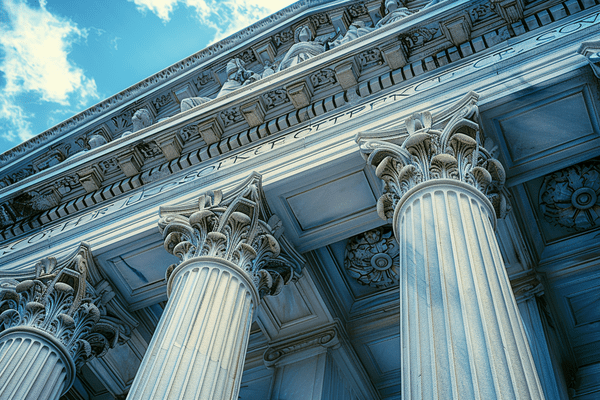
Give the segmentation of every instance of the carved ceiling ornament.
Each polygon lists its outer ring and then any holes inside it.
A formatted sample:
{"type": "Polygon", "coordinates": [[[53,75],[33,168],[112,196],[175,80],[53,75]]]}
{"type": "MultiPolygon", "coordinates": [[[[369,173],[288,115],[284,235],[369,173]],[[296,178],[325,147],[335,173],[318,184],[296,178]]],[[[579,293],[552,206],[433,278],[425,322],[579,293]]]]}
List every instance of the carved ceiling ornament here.
{"type": "Polygon", "coordinates": [[[478,122],[478,108],[476,104],[479,96],[475,93],[471,92],[457,104],[439,114],[436,121],[430,112],[416,112],[406,119],[405,124],[406,133],[402,131],[391,135],[390,132],[358,134],[357,140],[368,163],[376,167],[376,175],[384,181],[384,194],[377,201],[377,212],[382,219],[392,218],[396,206],[405,193],[420,183],[436,179],[455,179],[475,187],[490,200],[499,218],[503,217],[508,210],[507,201],[502,191],[506,176],[503,166],[481,145],[482,138],[478,122]],[[379,139],[385,133],[385,138],[379,139]]]}
{"type": "Polygon", "coordinates": [[[351,277],[356,279],[360,284],[378,288],[383,288],[398,284],[399,264],[399,248],[392,231],[391,227],[386,228],[380,227],[350,238],[346,244],[345,261],[345,267],[351,277]]]}
{"type": "Polygon", "coordinates": [[[579,231],[590,229],[600,225],[600,162],[594,161],[575,165],[550,174],[545,177],[540,189],[539,200],[539,209],[546,220],[554,225],[575,229],[579,231]]]}
{"type": "MultiPolygon", "coordinates": [[[[265,202],[261,184],[261,176],[254,172],[247,181],[225,197],[221,191],[212,191],[202,195],[195,204],[188,206],[161,207],[160,212],[159,229],[163,235],[165,249],[182,261],[204,256],[221,258],[233,263],[246,272],[254,283],[261,298],[267,295],[277,295],[288,282],[301,271],[304,260],[291,247],[282,235],[279,218],[271,214],[265,202]]],[[[168,279],[176,265],[172,265],[167,272],[168,279]]]]}
{"type": "Polygon", "coordinates": [[[91,358],[102,356],[119,342],[128,341],[132,328],[138,325],[136,321],[115,298],[115,294],[94,265],[89,245],[82,243],[72,255],[61,258],[48,257],[41,260],[35,265],[35,276],[30,279],[20,279],[4,278],[0,279],[0,332],[11,328],[26,327],[40,330],[54,337],[66,350],[78,368],[91,358]]]}

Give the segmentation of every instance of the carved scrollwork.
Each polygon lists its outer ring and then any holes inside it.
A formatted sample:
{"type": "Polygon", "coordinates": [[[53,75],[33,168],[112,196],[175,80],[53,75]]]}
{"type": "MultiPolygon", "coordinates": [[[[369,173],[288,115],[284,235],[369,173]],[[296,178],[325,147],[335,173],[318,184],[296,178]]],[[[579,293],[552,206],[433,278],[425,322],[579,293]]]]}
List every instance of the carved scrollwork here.
{"type": "Polygon", "coordinates": [[[265,102],[266,110],[270,110],[278,106],[286,103],[290,101],[290,100],[285,89],[277,89],[268,92],[262,95],[265,102]]]}
{"type": "Polygon", "coordinates": [[[153,103],[157,111],[164,107],[172,103],[174,101],[173,100],[172,96],[168,93],[159,96],[153,100],[153,103]]]}
{"type": "Polygon", "coordinates": [[[438,31],[438,29],[433,27],[421,27],[402,35],[402,40],[408,48],[411,48],[421,46],[434,38],[438,31]]]}
{"type": "Polygon", "coordinates": [[[285,30],[276,34],[273,36],[273,40],[275,44],[276,47],[279,47],[285,43],[286,43],[294,39],[294,33],[292,29],[291,28],[286,30],[285,30]]]}
{"type": "Polygon", "coordinates": [[[240,111],[239,107],[232,107],[232,108],[222,111],[219,115],[221,118],[225,127],[227,127],[236,123],[244,121],[244,117],[240,111]]]}
{"type": "Polygon", "coordinates": [[[600,225],[600,163],[596,161],[578,164],[550,174],[545,177],[540,189],[539,202],[539,209],[546,220],[554,225],[575,229],[580,231],[590,229],[600,225]]]}
{"type": "Polygon", "coordinates": [[[315,29],[317,29],[322,25],[328,24],[330,21],[329,17],[326,13],[322,13],[320,14],[314,15],[309,18],[310,22],[311,22],[315,29]]]}
{"type": "Polygon", "coordinates": [[[349,239],[346,245],[345,260],[345,267],[349,274],[361,284],[379,288],[384,288],[398,283],[399,264],[399,250],[398,245],[393,236],[391,228],[377,228],[353,237],[349,239]]]}
{"type": "MultiPolygon", "coordinates": [[[[253,174],[245,184],[236,190],[234,195],[224,198],[220,191],[210,192],[201,196],[195,208],[170,212],[169,209],[161,208],[161,218],[159,222],[159,230],[163,233],[165,249],[183,261],[202,256],[222,258],[235,264],[247,273],[255,285],[260,296],[275,295],[294,277],[295,270],[299,272],[297,256],[282,253],[281,240],[284,240],[277,231],[261,218],[267,214],[264,207],[260,176],[253,174]]],[[[290,249],[284,244],[285,251],[290,249]]]]}
{"type": "Polygon", "coordinates": [[[378,200],[377,209],[381,218],[386,219],[392,217],[396,206],[404,194],[419,183],[436,179],[456,179],[473,186],[489,198],[498,217],[503,217],[508,210],[507,202],[502,191],[506,177],[505,172],[500,162],[492,157],[486,149],[480,144],[482,139],[478,123],[477,95],[471,92],[456,106],[443,116],[439,122],[434,121],[433,116],[428,111],[415,113],[405,120],[407,134],[400,145],[395,137],[387,140],[367,139],[358,139],[362,151],[366,156],[367,162],[376,167],[376,175],[385,182],[384,195],[378,200]]]}
{"type": "Polygon", "coordinates": [[[209,83],[214,81],[214,77],[211,71],[209,70],[201,73],[197,78],[193,80],[194,84],[198,90],[201,90],[201,88],[209,83]]]}
{"type": "Polygon", "coordinates": [[[336,83],[335,72],[331,69],[326,68],[311,75],[310,79],[314,89],[318,89],[328,85],[336,83]]]}
{"type": "Polygon", "coordinates": [[[0,331],[17,327],[26,327],[38,329],[51,335],[63,345],[78,367],[91,358],[102,356],[121,339],[121,334],[130,332],[137,323],[123,308],[115,303],[114,294],[108,296],[106,291],[113,292],[108,283],[104,280],[99,291],[89,282],[100,278],[99,273],[90,267],[91,257],[89,246],[82,244],[74,254],[59,260],[53,257],[44,258],[35,265],[35,277],[22,280],[6,278],[0,279],[0,331]]]}
{"type": "Polygon", "coordinates": [[[383,64],[383,58],[380,49],[372,49],[361,53],[358,56],[360,64],[363,69],[368,68],[372,66],[379,65],[383,64]]]}
{"type": "Polygon", "coordinates": [[[362,3],[354,4],[350,5],[347,9],[348,13],[354,18],[360,17],[360,16],[368,14],[368,10],[364,3],[360,2],[362,3]]]}

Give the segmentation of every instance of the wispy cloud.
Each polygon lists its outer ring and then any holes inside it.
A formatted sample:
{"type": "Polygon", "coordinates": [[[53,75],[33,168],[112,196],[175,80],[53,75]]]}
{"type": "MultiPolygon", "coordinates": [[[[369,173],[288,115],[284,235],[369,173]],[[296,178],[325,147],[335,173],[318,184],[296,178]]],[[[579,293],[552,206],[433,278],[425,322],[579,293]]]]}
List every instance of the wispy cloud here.
{"type": "Polygon", "coordinates": [[[92,99],[99,98],[94,79],[86,77],[84,71],[67,58],[73,44],[86,39],[89,31],[80,28],[70,20],[54,15],[47,10],[45,0],[40,0],[39,7],[31,7],[23,0],[1,0],[2,13],[7,17],[0,21],[0,53],[1,57],[0,70],[4,76],[5,84],[0,93],[0,136],[8,140],[26,140],[32,136],[30,119],[34,116],[26,113],[16,98],[27,94],[37,98],[44,102],[51,102],[63,106],[68,106],[75,102],[82,106],[92,99]]]}
{"type": "Polygon", "coordinates": [[[296,1],[292,0],[275,1],[271,0],[128,0],[134,2],[139,10],[143,12],[149,11],[155,14],[165,23],[169,22],[171,13],[179,5],[186,7],[193,8],[200,23],[215,30],[213,42],[221,39],[279,10],[296,1]]]}

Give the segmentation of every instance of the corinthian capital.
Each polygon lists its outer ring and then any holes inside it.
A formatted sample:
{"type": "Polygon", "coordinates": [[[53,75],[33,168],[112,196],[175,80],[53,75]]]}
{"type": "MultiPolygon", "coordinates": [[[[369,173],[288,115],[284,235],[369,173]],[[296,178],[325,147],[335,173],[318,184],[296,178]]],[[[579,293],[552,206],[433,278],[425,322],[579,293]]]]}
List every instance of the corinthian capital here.
{"type": "Polygon", "coordinates": [[[138,323],[122,307],[115,299],[115,295],[94,264],[90,247],[83,242],[74,253],[62,258],[48,257],[38,261],[35,267],[35,274],[25,278],[0,278],[0,333],[11,328],[31,328],[42,331],[54,337],[63,346],[76,365],[80,366],[92,357],[103,355],[129,332],[138,323]],[[91,283],[98,283],[98,289],[91,283]]]}
{"type": "Polygon", "coordinates": [[[429,111],[417,112],[406,119],[404,127],[394,131],[360,133],[357,137],[357,141],[367,162],[376,167],[376,175],[385,182],[384,193],[378,200],[377,209],[381,219],[391,218],[399,201],[410,189],[423,182],[438,179],[449,179],[458,180],[473,186],[483,193],[491,201],[498,217],[502,217],[507,210],[506,200],[502,192],[505,181],[505,172],[500,162],[492,157],[488,151],[481,145],[482,138],[478,121],[477,94],[471,92],[457,104],[434,116],[429,111]]]}
{"type": "Polygon", "coordinates": [[[295,273],[299,273],[304,262],[301,256],[296,253],[281,234],[280,220],[269,212],[262,189],[260,175],[253,173],[243,184],[224,196],[220,190],[208,192],[191,204],[165,207],[161,207],[160,212],[159,228],[164,238],[164,248],[183,262],[198,257],[215,257],[231,262],[247,273],[254,283],[260,296],[278,294],[284,285],[292,279],[295,273]]]}

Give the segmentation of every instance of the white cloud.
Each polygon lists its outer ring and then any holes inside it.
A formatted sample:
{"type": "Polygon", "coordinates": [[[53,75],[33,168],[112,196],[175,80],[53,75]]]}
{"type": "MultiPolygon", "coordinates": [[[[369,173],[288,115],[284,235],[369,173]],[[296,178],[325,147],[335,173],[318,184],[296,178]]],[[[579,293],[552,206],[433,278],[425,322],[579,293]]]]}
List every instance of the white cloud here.
{"type": "Polygon", "coordinates": [[[140,11],[149,11],[155,14],[165,23],[170,20],[170,15],[175,8],[179,5],[185,6],[194,9],[198,19],[202,24],[215,30],[215,34],[212,41],[217,41],[248,26],[257,21],[279,10],[296,1],[297,0],[283,0],[279,1],[271,0],[128,0],[134,2],[140,11]]]}
{"type": "Polygon", "coordinates": [[[31,7],[22,0],[2,0],[3,13],[7,18],[0,22],[0,53],[4,53],[0,63],[0,68],[6,82],[0,94],[0,121],[9,127],[7,131],[0,133],[4,138],[14,140],[18,138],[24,140],[32,136],[30,120],[34,115],[28,115],[22,106],[17,102],[16,97],[24,94],[42,101],[57,103],[62,106],[69,106],[74,99],[82,106],[90,99],[99,97],[94,79],[86,77],[83,70],[67,58],[73,43],[86,39],[88,32],[69,20],[54,15],[45,9],[45,0],[40,0],[39,7],[31,7]]]}

